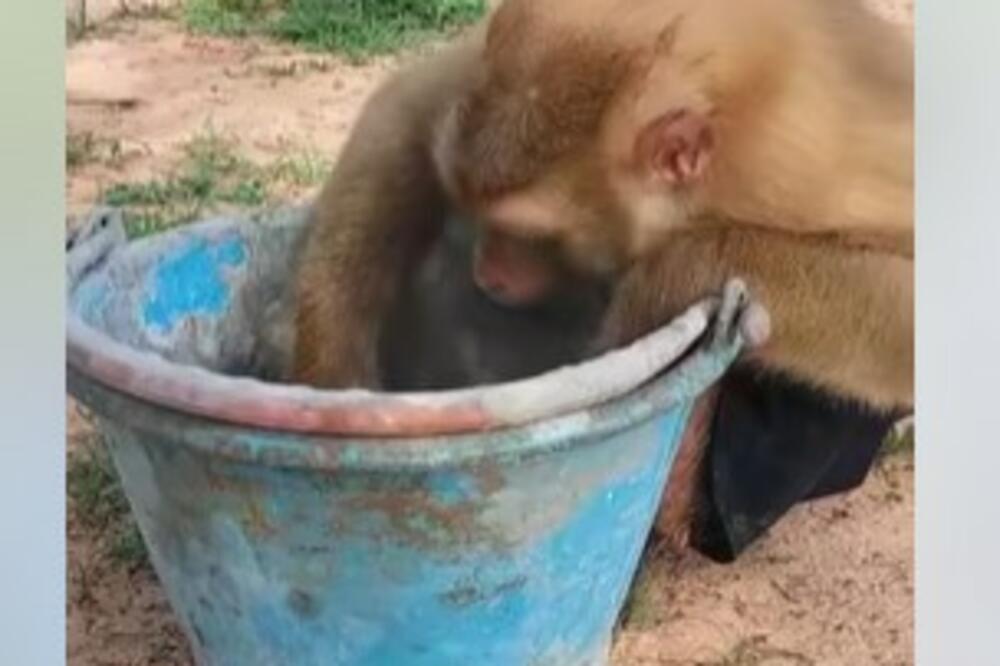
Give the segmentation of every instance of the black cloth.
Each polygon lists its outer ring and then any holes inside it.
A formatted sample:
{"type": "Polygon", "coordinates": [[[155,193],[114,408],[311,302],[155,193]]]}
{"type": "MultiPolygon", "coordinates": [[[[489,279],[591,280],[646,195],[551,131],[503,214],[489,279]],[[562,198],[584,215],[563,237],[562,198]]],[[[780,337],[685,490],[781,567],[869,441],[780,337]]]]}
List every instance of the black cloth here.
{"type": "Polygon", "coordinates": [[[862,484],[890,428],[901,415],[876,415],[859,406],[834,401],[822,393],[781,378],[761,376],[747,368],[735,368],[723,378],[709,436],[699,493],[701,509],[693,531],[692,546],[716,562],[732,562],[797,503],[850,490],[862,484]]]}

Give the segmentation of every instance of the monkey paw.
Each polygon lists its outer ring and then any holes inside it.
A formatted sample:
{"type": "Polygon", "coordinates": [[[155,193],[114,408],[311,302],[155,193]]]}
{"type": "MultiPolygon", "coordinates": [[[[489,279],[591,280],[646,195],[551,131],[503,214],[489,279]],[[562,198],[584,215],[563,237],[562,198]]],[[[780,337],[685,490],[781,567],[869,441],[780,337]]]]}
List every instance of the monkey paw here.
{"type": "Polygon", "coordinates": [[[716,321],[712,341],[713,345],[727,345],[733,343],[738,335],[746,346],[753,348],[763,345],[771,335],[771,322],[769,313],[761,304],[751,298],[747,285],[742,279],[735,278],[728,281],[724,287],[721,300],[716,315],[716,321]]]}

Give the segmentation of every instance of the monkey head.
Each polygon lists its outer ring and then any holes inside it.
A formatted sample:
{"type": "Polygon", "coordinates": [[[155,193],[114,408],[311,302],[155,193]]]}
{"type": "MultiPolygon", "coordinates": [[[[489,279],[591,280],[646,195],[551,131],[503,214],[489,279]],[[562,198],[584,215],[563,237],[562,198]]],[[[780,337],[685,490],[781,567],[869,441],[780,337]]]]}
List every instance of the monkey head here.
{"type": "Polygon", "coordinates": [[[509,303],[529,302],[550,292],[539,280],[565,272],[539,270],[541,258],[583,275],[613,278],[656,243],[659,237],[691,217],[700,183],[707,177],[716,140],[709,105],[663,55],[675,42],[676,25],[648,33],[649,41],[622,46],[621,36],[559,24],[520,0],[507,0],[490,21],[479,74],[447,110],[434,132],[434,163],[453,202],[484,230],[476,264],[477,281],[487,292],[509,303]]]}

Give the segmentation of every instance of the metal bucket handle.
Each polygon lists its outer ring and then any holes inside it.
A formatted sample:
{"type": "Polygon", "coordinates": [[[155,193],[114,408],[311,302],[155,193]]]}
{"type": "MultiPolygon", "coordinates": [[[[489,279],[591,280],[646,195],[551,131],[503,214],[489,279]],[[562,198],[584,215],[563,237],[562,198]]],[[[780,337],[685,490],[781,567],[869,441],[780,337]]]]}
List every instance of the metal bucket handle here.
{"type": "MultiPolygon", "coordinates": [[[[211,419],[250,427],[311,434],[412,437],[477,432],[518,426],[574,412],[628,394],[671,367],[705,361],[724,369],[746,345],[759,345],[767,336],[760,324],[768,316],[758,304],[750,300],[743,280],[731,279],[719,297],[706,298],[663,327],[625,347],[611,351],[599,357],[512,382],[443,391],[385,393],[359,389],[324,390],[223,375],[202,368],[173,363],[152,352],[136,350],[91,327],[71,310],[67,314],[67,361],[72,369],[110,388],[150,402],[211,419]]],[[[70,294],[87,274],[105,265],[127,241],[121,210],[100,207],[67,241],[67,283],[70,294]]]]}

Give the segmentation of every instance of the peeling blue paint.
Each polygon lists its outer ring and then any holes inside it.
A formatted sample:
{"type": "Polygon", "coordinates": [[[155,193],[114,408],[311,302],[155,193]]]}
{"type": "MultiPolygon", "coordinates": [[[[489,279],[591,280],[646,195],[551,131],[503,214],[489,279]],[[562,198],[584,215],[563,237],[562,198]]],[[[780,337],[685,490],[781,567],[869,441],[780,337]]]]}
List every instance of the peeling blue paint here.
{"type": "Polygon", "coordinates": [[[211,478],[226,478],[226,484],[209,484],[202,455],[170,447],[169,442],[121,429],[113,452],[145,536],[154,544],[154,563],[204,665],[231,666],[277,663],[301,666],[465,666],[479,664],[577,666],[606,664],[611,631],[634,574],[687,413],[685,403],[659,417],[614,436],[529,460],[509,460],[495,476],[503,481],[482,489],[476,467],[443,467],[429,473],[411,472],[389,481],[377,472],[272,469],[222,461],[211,463],[211,478]],[[250,505],[265,506],[266,530],[256,529],[242,520],[250,505]],[[405,525],[394,519],[398,509],[413,519],[405,525]],[[441,511],[461,518],[441,525],[441,511]],[[427,524],[440,532],[425,543],[427,524]]]}
{"type": "Polygon", "coordinates": [[[225,268],[241,266],[247,259],[246,243],[242,238],[235,236],[221,243],[211,243],[199,238],[192,239],[191,243],[172,256],[165,258],[152,274],[143,308],[143,317],[146,325],[161,332],[170,331],[178,321],[193,315],[218,315],[228,308],[230,300],[230,290],[224,275],[225,268]]]}

